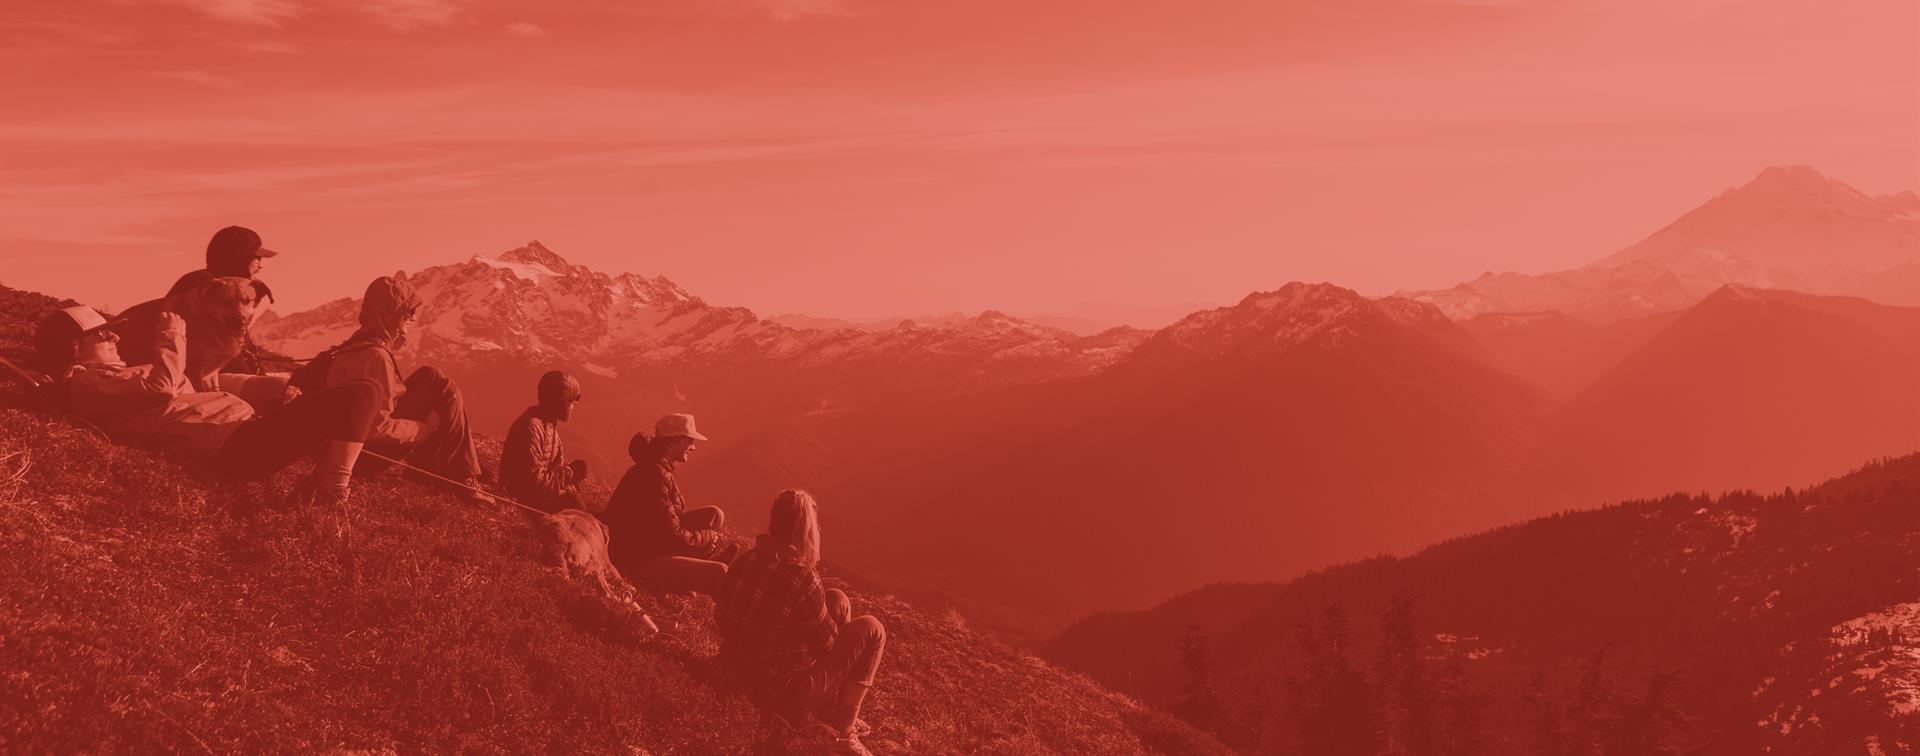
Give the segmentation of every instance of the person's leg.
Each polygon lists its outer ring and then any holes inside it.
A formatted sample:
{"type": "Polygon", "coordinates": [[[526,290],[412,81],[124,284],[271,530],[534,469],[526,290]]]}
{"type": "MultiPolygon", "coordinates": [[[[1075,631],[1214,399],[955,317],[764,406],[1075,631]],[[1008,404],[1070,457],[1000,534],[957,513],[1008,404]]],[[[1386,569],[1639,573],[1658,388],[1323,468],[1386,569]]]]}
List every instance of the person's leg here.
{"type": "Polygon", "coordinates": [[[844,591],[836,588],[827,590],[825,600],[829,617],[838,625],[844,625],[852,620],[852,609],[850,599],[844,591]]]}
{"type": "Polygon", "coordinates": [[[704,506],[685,510],[682,514],[680,519],[683,527],[689,530],[718,530],[724,523],[725,519],[724,512],[718,506],[704,506]]]}
{"type": "Polygon", "coordinates": [[[456,385],[436,368],[428,366],[416,369],[406,380],[407,391],[396,403],[393,418],[425,421],[429,416],[437,418],[438,430],[426,439],[410,448],[407,453],[408,462],[457,481],[477,479],[480,467],[461,393],[456,385]]]}
{"type": "MultiPolygon", "coordinates": [[[[362,380],[349,382],[304,396],[273,413],[242,424],[209,462],[218,473],[242,478],[255,478],[269,474],[312,452],[326,442],[363,443],[371,426],[377,394],[372,382],[362,380]]],[[[358,456],[357,448],[347,461],[358,456]]]]}
{"type": "Polygon", "coordinates": [[[830,708],[825,712],[827,723],[842,735],[849,733],[857,719],[864,701],[874,682],[884,650],[886,637],[884,628],[877,618],[867,615],[850,621],[841,626],[833,646],[821,663],[830,684],[830,708]]]}
{"type": "Polygon", "coordinates": [[[284,373],[261,375],[222,372],[217,376],[221,390],[236,395],[253,407],[257,413],[268,414],[285,405],[284,399],[290,376],[284,373]]]}
{"type": "Polygon", "coordinates": [[[719,562],[683,557],[659,557],[642,565],[635,575],[638,579],[671,592],[697,592],[713,595],[729,570],[727,565],[719,562]]]}

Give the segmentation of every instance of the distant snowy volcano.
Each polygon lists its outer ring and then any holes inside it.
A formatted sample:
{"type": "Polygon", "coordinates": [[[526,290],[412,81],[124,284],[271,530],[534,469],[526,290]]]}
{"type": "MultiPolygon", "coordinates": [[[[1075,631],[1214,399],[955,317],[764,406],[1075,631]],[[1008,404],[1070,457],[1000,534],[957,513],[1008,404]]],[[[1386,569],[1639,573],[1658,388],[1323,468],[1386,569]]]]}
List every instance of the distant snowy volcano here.
{"type": "Polygon", "coordinates": [[[1920,196],[1911,191],[1872,197],[1806,166],[1767,168],[1745,185],[1722,193],[1639,243],[1578,269],[1538,275],[1492,272],[1445,290],[1402,292],[1398,295],[1436,304],[1451,317],[1462,320],[1489,313],[1562,312],[1595,323],[1689,307],[1726,284],[1867,297],[1888,304],[1920,304],[1920,196]]]}

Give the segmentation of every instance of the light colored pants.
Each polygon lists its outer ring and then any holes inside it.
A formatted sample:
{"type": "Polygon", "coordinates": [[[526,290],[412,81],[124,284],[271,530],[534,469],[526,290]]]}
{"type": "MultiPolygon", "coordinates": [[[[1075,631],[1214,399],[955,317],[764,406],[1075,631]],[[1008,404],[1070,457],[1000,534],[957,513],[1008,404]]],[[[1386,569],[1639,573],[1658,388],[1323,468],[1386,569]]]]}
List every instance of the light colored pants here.
{"type": "Polygon", "coordinates": [[[291,373],[273,373],[262,375],[219,373],[216,379],[220,391],[236,395],[251,406],[257,414],[266,414],[283,405],[284,396],[291,377],[291,373]]]}
{"type": "Polygon", "coordinates": [[[884,652],[886,637],[884,626],[872,614],[851,619],[851,601],[840,589],[828,589],[826,600],[829,616],[840,625],[835,641],[825,657],[806,674],[807,700],[814,709],[824,711],[837,704],[843,688],[850,683],[872,687],[884,652]]]}

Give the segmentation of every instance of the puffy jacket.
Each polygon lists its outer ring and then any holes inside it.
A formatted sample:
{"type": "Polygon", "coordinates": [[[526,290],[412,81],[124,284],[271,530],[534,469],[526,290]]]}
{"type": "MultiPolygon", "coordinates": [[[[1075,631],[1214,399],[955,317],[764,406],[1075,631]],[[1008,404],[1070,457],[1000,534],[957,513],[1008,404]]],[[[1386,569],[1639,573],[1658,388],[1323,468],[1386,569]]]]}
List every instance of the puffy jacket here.
{"type": "Polygon", "coordinates": [[[662,556],[690,556],[698,554],[705,544],[698,536],[685,528],[680,519],[686,505],[674,478],[672,466],[663,460],[652,459],[634,464],[622,478],[609,499],[603,519],[609,527],[611,549],[615,552],[616,564],[638,565],[662,556]]]}
{"type": "Polygon", "coordinates": [[[564,447],[555,421],[543,417],[537,405],[527,409],[511,426],[504,443],[499,474],[501,483],[509,496],[531,505],[576,491],[571,471],[564,461],[564,447]]]}

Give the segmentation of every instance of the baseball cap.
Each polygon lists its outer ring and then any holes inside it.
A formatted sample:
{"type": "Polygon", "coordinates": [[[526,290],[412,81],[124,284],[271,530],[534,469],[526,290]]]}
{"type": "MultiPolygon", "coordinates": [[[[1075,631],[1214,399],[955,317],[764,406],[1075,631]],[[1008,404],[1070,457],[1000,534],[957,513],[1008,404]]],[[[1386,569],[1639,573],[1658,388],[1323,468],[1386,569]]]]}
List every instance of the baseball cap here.
{"type": "Polygon", "coordinates": [[[217,231],[209,241],[207,249],[207,258],[210,264],[215,260],[232,259],[244,257],[272,257],[278,255],[275,251],[264,247],[261,237],[254,231],[246,227],[228,226],[217,231]]]}

